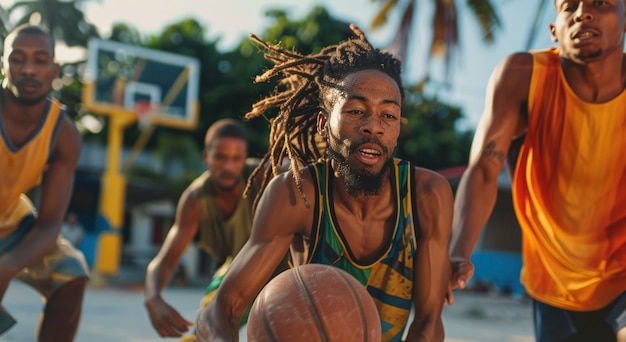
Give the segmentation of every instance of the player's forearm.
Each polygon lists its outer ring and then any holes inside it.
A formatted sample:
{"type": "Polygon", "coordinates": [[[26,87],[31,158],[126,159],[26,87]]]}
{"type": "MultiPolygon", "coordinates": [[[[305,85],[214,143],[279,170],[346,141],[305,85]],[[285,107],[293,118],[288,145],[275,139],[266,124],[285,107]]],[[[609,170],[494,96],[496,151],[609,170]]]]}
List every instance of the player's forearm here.
{"type": "Polygon", "coordinates": [[[18,271],[25,267],[31,266],[42,259],[45,255],[49,253],[55,248],[60,230],[60,223],[56,227],[52,224],[36,224],[33,228],[20,243],[16,248],[9,252],[4,254],[0,260],[4,265],[15,269],[18,271]]]}
{"type": "Polygon", "coordinates": [[[214,300],[203,310],[199,316],[197,324],[197,333],[198,341],[238,341],[238,328],[240,317],[235,317],[230,310],[227,310],[227,306],[223,298],[219,295],[219,291],[214,300]]]}
{"type": "Polygon", "coordinates": [[[424,317],[420,318],[416,317],[413,322],[406,337],[405,342],[439,342],[444,341],[445,334],[441,315],[438,317],[424,317]]]}
{"type": "Polygon", "coordinates": [[[161,292],[167,287],[170,282],[172,278],[174,273],[174,269],[163,264],[157,262],[153,260],[149,265],[147,269],[145,281],[145,297],[147,301],[161,296],[161,292]]]}
{"type": "Polygon", "coordinates": [[[451,240],[451,257],[458,257],[469,258],[494,207],[497,195],[497,177],[493,175],[486,175],[484,171],[476,167],[468,169],[462,178],[459,187],[457,191],[454,212],[453,230],[451,240]]]}

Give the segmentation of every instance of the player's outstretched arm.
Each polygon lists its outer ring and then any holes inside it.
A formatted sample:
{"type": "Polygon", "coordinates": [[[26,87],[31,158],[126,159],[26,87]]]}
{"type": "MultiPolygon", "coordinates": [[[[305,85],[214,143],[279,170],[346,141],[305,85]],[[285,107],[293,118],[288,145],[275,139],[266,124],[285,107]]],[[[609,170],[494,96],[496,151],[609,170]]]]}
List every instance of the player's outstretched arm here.
{"type": "Polygon", "coordinates": [[[415,317],[409,329],[406,341],[444,341],[444,332],[441,314],[443,309],[444,299],[451,273],[451,268],[448,253],[448,247],[451,231],[453,208],[453,195],[449,182],[442,176],[431,171],[418,168],[416,172],[416,183],[415,190],[417,195],[416,202],[417,213],[419,220],[419,239],[414,267],[415,274],[413,307],[415,311],[415,317]]]}
{"type": "Polygon", "coordinates": [[[201,182],[195,181],[183,193],[178,202],[175,220],[165,239],[158,253],[147,267],[145,283],[145,305],[152,325],[157,333],[162,337],[181,337],[194,323],[188,321],[162,298],[161,293],[169,284],[179,265],[182,255],[195,236],[201,216],[201,196],[200,192],[201,182]]]}
{"type": "Polygon", "coordinates": [[[236,341],[238,337],[238,329],[241,318],[245,310],[267,282],[288,251],[294,234],[301,232],[304,226],[305,208],[295,187],[291,172],[287,172],[274,177],[264,191],[255,213],[253,226],[250,238],[235,258],[217,293],[215,299],[202,311],[197,324],[197,334],[198,341],[236,341]]]}
{"type": "MultiPolygon", "coordinates": [[[[526,129],[527,102],[532,70],[532,56],[526,53],[519,53],[508,56],[493,72],[488,85],[485,103],[485,110],[477,128],[473,141],[468,165],[457,190],[454,210],[453,233],[450,252],[454,273],[451,279],[451,288],[464,288],[473,273],[473,267],[470,262],[470,257],[486,222],[494,207],[497,195],[498,179],[503,167],[512,139],[526,129]]],[[[453,298],[450,291],[448,301],[453,304],[453,298]]]]}

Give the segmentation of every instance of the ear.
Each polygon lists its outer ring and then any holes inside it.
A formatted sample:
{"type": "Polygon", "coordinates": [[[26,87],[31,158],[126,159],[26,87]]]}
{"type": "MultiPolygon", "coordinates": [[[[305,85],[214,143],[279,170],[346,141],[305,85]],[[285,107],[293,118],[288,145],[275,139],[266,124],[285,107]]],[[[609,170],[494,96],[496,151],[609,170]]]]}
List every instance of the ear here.
{"type": "Polygon", "coordinates": [[[552,23],[549,24],[550,35],[553,42],[558,42],[558,39],[556,35],[556,29],[554,24],[552,23]]]}
{"type": "Polygon", "coordinates": [[[208,152],[206,148],[203,148],[202,153],[202,161],[204,165],[208,167],[207,162],[207,158],[208,152]]]}
{"type": "Polygon", "coordinates": [[[318,132],[322,137],[326,137],[327,131],[326,133],[327,120],[326,116],[320,111],[318,114],[317,119],[317,128],[318,132]]]}

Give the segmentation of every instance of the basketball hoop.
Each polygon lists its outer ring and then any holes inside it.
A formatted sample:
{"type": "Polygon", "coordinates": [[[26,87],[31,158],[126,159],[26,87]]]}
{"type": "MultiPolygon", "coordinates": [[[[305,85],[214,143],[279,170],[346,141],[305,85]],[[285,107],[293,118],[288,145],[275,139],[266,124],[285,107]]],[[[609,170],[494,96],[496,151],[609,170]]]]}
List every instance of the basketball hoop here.
{"type": "Polygon", "coordinates": [[[159,112],[160,108],[159,103],[152,102],[148,101],[137,101],[134,105],[134,111],[137,116],[138,120],[138,124],[141,129],[144,130],[151,126],[154,116],[159,112]]]}

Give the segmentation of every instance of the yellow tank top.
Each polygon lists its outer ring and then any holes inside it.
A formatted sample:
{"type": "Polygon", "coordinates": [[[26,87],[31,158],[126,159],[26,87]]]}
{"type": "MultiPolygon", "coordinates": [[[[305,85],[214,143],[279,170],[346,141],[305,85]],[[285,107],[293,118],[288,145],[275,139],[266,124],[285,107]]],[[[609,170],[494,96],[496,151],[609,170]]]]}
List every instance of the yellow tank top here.
{"type": "Polygon", "coordinates": [[[34,210],[32,203],[24,194],[40,184],[44,173],[47,167],[57,133],[65,112],[60,103],[53,99],[49,99],[40,123],[29,139],[20,146],[14,146],[9,139],[2,120],[2,113],[0,113],[0,237],[5,235],[14,230],[23,217],[34,210]]]}
{"type": "Polygon", "coordinates": [[[626,91],[607,103],[595,104],[584,102],[574,93],[567,83],[561,69],[558,48],[532,52],[534,63],[529,96],[529,115],[528,130],[518,161],[513,181],[513,197],[515,210],[523,233],[523,266],[521,280],[530,295],[538,300],[559,308],[577,311],[595,310],[605,306],[626,290],[626,159],[622,156],[626,148],[626,91]]]}

